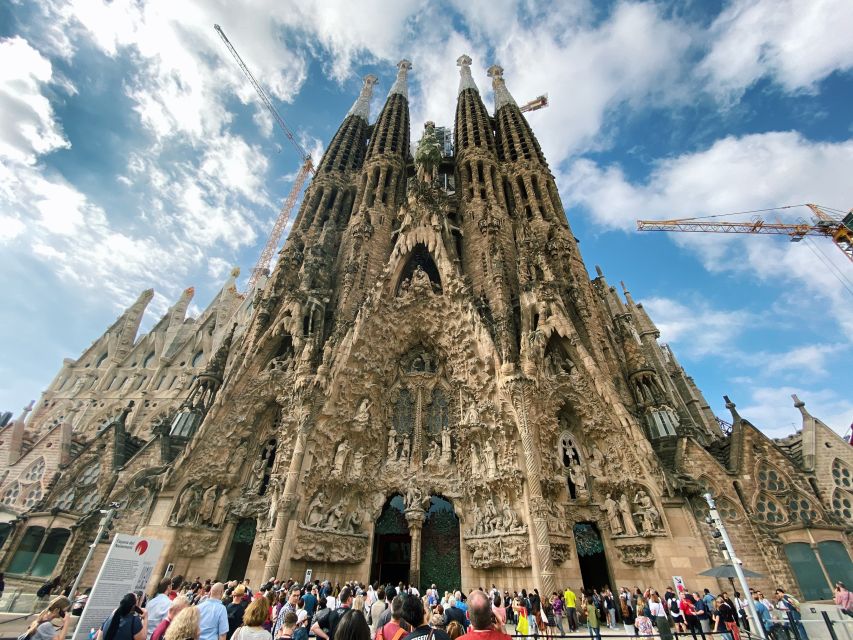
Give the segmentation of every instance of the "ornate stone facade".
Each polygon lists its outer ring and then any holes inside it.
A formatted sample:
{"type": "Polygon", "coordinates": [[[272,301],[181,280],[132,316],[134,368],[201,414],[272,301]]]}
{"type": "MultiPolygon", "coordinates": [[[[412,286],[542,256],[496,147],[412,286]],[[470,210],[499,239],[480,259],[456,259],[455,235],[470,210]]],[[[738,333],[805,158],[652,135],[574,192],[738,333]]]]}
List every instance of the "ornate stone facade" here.
{"type": "Polygon", "coordinates": [[[442,565],[448,588],[494,583],[552,591],[563,585],[668,584],[676,574],[698,587],[712,584],[697,574],[721,559],[704,525],[702,492],[713,492],[747,566],[768,576],[759,585],[795,588],[808,552],[828,568],[846,565],[853,498],[852,449],[798,404],[805,419],[802,433],[783,442],[773,442],[736,414],[730,429],[722,430],[704,398],[665,345],[643,307],[610,286],[601,271],[590,281],[539,143],[506,87],[501,67],[490,67],[497,113],[489,116],[463,55],[452,156],[444,156],[430,122],[411,159],[406,60],[399,63],[397,78],[374,125],[367,124],[373,75],[330,143],[272,274],[243,306],[230,284],[195,326],[183,324],[184,298],[148,336],[134,340],[148,292],[90,350],[65,366],[32,415],[7,427],[8,478],[21,494],[42,481],[38,502],[15,520],[2,562],[8,581],[32,579],[33,567],[17,563],[34,527],[74,527],[51,570],[71,577],[92,533],[96,506],[118,500],[125,514],[117,528],[167,540],[160,569],[173,562],[176,573],[253,578],[300,576],[310,567],[318,578],[370,580],[401,570],[415,583],[434,575],[436,543],[462,566],[442,565]],[[36,436],[50,432],[55,420],[65,458],[41,464],[36,436]],[[387,553],[391,541],[410,551],[403,568],[387,553]],[[117,416],[99,431],[101,411],[117,416]],[[437,518],[437,498],[453,507],[437,518]]]}

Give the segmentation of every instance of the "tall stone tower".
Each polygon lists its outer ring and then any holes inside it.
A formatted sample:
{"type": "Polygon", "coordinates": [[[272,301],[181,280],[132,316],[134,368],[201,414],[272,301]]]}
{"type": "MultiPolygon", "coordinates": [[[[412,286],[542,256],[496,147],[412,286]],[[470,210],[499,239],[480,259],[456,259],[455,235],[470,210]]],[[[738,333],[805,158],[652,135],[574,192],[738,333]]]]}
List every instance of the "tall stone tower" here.
{"type": "MultiPolygon", "coordinates": [[[[775,445],[734,412],[730,431],[722,431],[703,396],[669,349],[658,344],[658,330],[641,305],[609,285],[600,269],[591,281],[539,143],[496,66],[489,68],[496,111],[487,111],[465,55],[461,57],[452,154],[429,123],[411,152],[407,77],[413,66],[404,59],[375,123],[368,112],[377,78],[371,75],[326,149],[273,273],[232,319],[218,303],[193,339],[172,358],[199,368],[201,359],[184,357],[216,329],[218,339],[197,352],[210,359],[193,381],[168,398],[169,415],[150,423],[158,397],[139,391],[138,407],[100,429],[79,419],[74,428],[85,456],[65,464],[53,485],[40,484],[31,510],[0,531],[8,537],[0,568],[26,567],[19,580],[37,582],[31,553],[51,555],[49,569],[71,575],[90,538],[98,505],[117,500],[127,514],[119,530],[165,539],[166,548],[155,578],[172,562],[176,574],[252,579],[317,577],[471,588],[486,584],[551,591],[567,585],[663,584],[678,576],[696,586],[719,550],[703,542],[701,492],[711,491],[736,528],[732,535],[760,572],[789,585],[799,565],[805,551],[797,546],[817,528],[831,568],[847,550],[843,523],[853,452],[846,446],[826,465],[805,452],[836,446],[837,436],[803,410],[805,436],[775,445]],[[775,517],[786,503],[810,515],[798,525],[775,517]],[[811,482],[829,463],[838,482],[811,482]],[[826,495],[839,502],[834,516],[826,495]]],[[[22,416],[9,430],[9,478],[1,493],[6,504],[19,504],[21,492],[34,497],[39,454],[22,416]]],[[[116,347],[96,347],[71,372],[95,370],[118,348],[124,373],[152,365],[164,349],[157,331],[143,344],[122,333],[116,347]]],[[[41,411],[77,411],[77,389],[69,395],[46,395],[41,411]]],[[[139,315],[128,315],[132,334],[139,315]]],[[[75,384],[68,375],[56,385],[75,384]]]]}

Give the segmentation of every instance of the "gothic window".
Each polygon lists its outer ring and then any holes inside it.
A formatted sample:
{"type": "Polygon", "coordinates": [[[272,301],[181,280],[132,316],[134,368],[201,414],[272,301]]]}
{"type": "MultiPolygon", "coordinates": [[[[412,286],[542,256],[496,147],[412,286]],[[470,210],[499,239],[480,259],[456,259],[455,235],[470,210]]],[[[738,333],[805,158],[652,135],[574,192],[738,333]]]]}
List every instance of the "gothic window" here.
{"type": "Polygon", "coordinates": [[[577,464],[580,464],[581,460],[580,451],[575,441],[569,433],[563,433],[559,440],[558,455],[564,468],[568,469],[577,464]]]}
{"type": "Polygon", "coordinates": [[[400,277],[397,287],[396,295],[400,294],[404,283],[408,280],[411,283],[416,272],[421,271],[426,274],[431,283],[441,292],[441,278],[436,264],[426,246],[419,242],[413,249],[400,277]]]}
{"type": "Polygon", "coordinates": [[[40,457],[30,465],[24,473],[23,478],[25,482],[35,482],[41,480],[44,474],[45,468],[45,461],[43,457],[40,457]]]}
{"type": "Polygon", "coordinates": [[[155,354],[152,350],[145,358],[142,364],[142,368],[146,368],[150,367],[153,362],[155,354]]]}
{"type": "Polygon", "coordinates": [[[814,505],[807,499],[804,496],[795,494],[791,496],[788,502],[788,508],[791,520],[800,520],[805,524],[817,521],[820,516],[814,505]]]}
{"type": "Polygon", "coordinates": [[[79,485],[87,486],[96,482],[100,474],[100,467],[97,461],[92,461],[89,466],[87,466],[79,476],[77,481],[79,485]]]}
{"type": "Polygon", "coordinates": [[[193,357],[191,362],[191,366],[194,367],[198,367],[200,364],[203,357],[203,351],[199,350],[193,357]]]}
{"type": "Polygon", "coordinates": [[[24,504],[27,509],[31,508],[42,498],[43,492],[42,487],[37,485],[30,490],[27,494],[24,499],[24,504]]]}
{"type": "Polygon", "coordinates": [[[776,493],[787,491],[787,483],[783,475],[775,469],[769,466],[760,469],[757,475],[759,483],[760,489],[776,493]]]}
{"type": "Polygon", "coordinates": [[[449,426],[449,404],[444,392],[439,388],[432,390],[432,397],[427,416],[427,427],[429,432],[436,435],[440,434],[443,429],[449,426]]]}
{"type": "Polygon", "coordinates": [[[67,511],[70,510],[73,504],[75,496],[75,491],[73,487],[68,489],[57,499],[56,504],[56,508],[67,511]]]}
{"type": "Polygon", "coordinates": [[[849,521],[849,520],[853,520],[853,501],[851,498],[850,494],[839,489],[836,489],[833,494],[832,499],[832,503],[833,509],[838,516],[849,521]]]}
{"type": "Polygon", "coordinates": [[[851,478],[851,473],[848,467],[839,459],[835,459],[832,466],[832,471],[833,479],[836,485],[842,487],[849,488],[853,487],[853,478],[851,478]]]}
{"type": "Polygon", "coordinates": [[[106,360],[109,354],[105,352],[100,356],[96,362],[95,367],[97,368],[101,366],[106,360]]]}
{"type": "Polygon", "coordinates": [[[15,482],[4,491],[2,498],[2,503],[8,505],[12,505],[16,503],[20,494],[21,487],[19,483],[15,482]]]}
{"type": "Polygon", "coordinates": [[[258,491],[258,495],[264,496],[270,481],[272,470],[274,465],[277,445],[277,439],[271,438],[264,446],[261,451],[261,460],[263,465],[262,470],[262,476],[258,491]]]}
{"type": "MultiPolygon", "coordinates": [[[[727,498],[723,497],[715,500],[717,511],[720,516],[724,521],[731,522],[735,522],[741,518],[741,512],[735,504],[727,498]]],[[[710,510],[706,501],[700,497],[693,500],[693,510],[699,520],[705,522],[707,517],[710,515],[710,510]]]]}
{"type": "Polygon", "coordinates": [[[410,391],[405,388],[401,388],[397,399],[394,403],[393,421],[394,427],[398,434],[412,434],[414,430],[414,400],[410,391]]]}
{"type": "Polygon", "coordinates": [[[84,513],[90,511],[98,502],[100,498],[98,492],[90,491],[92,492],[87,492],[79,502],[77,510],[84,513]]]}
{"type": "Polygon", "coordinates": [[[785,513],[784,509],[779,501],[767,493],[760,493],[755,504],[755,514],[757,518],[771,524],[778,524],[782,523],[787,519],[785,513]]]}

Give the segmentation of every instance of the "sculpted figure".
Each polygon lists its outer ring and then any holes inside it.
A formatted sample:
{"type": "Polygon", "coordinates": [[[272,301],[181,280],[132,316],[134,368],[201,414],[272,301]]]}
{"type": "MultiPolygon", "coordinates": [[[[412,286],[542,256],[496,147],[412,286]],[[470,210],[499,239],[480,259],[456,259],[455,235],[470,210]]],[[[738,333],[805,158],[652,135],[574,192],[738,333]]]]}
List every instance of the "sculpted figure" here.
{"type": "Polygon", "coordinates": [[[408,434],[404,434],[402,438],[402,445],[400,451],[399,460],[408,461],[410,456],[410,448],[411,444],[410,442],[410,438],[408,434]]]}
{"type": "Polygon", "coordinates": [[[639,508],[637,514],[641,519],[643,534],[649,534],[660,529],[660,514],[649,495],[644,490],[639,490],[635,497],[635,503],[639,508]]]}
{"type": "Polygon", "coordinates": [[[387,453],[387,457],[389,461],[393,461],[397,459],[397,449],[398,445],[397,436],[397,432],[392,425],[389,432],[387,453]]]}
{"type": "Polygon", "coordinates": [[[608,493],[604,502],[600,507],[601,511],[605,511],[611,531],[615,535],[622,534],[624,530],[620,519],[618,503],[613,499],[610,493],[608,493]]]}
{"type": "Polygon", "coordinates": [[[472,403],[466,412],[464,420],[464,424],[477,424],[479,421],[479,414],[475,403],[472,403]]]}
{"type": "Polygon", "coordinates": [[[577,497],[584,497],[588,496],[588,488],[586,476],[580,464],[576,463],[571,465],[569,472],[571,481],[575,485],[577,497]]]}
{"type": "Polygon", "coordinates": [[[344,513],[342,505],[342,501],[338,501],[330,510],[323,524],[323,528],[335,530],[339,528],[343,521],[344,513]]]}
{"type": "Polygon", "coordinates": [[[498,528],[499,522],[497,511],[493,501],[490,497],[485,503],[483,512],[484,526],[488,534],[494,531],[498,528]]]}
{"type": "Polygon", "coordinates": [[[352,459],[352,463],[350,471],[350,475],[354,477],[360,477],[362,473],[363,469],[363,463],[366,456],[363,452],[359,450],[354,453],[352,459]]]}
{"type": "Polygon", "coordinates": [[[323,520],[324,516],[322,511],[326,498],[323,490],[319,491],[310,504],[307,510],[305,524],[311,527],[319,527],[323,520]]]}
{"type": "Polygon", "coordinates": [[[177,524],[188,523],[194,521],[198,513],[199,499],[199,491],[197,487],[193,486],[184,492],[181,498],[178,512],[174,522],[177,524]]]}
{"type": "Polygon", "coordinates": [[[427,464],[437,462],[440,460],[442,454],[440,446],[436,440],[430,440],[429,451],[425,461],[427,464]]]}
{"type": "Polygon", "coordinates": [[[588,457],[588,461],[590,472],[596,479],[604,479],[604,473],[602,465],[603,461],[603,456],[601,452],[594,442],[590,449],[590,456],[588,457]]]}
{"type": "Polygon", "coordinates": [[[475,503],[472,509],[472,514],[473,526],[471,530],[470,530],[473,535],[480,535],[484,532],[483,529],[483,516],[480,507],[475,503]]]}
{"type": "Polygon", "coordinates": [[[521,525],[516,514],[511,507],[508,501],[504,499],[503,506],[503,529],[507,532],[512,532],[521,528],[521,525]]]}
{"type": "Polygon", "coordinates": [[[490,443],[487,439],[483,451],[483,457],[486,469],[487,478],[494,478],[496,474],[496,463],[495,452],[490,443]]]}
{"type": "Polygon", "coordinates": [[[341,531],[347,533],[358,533],[361,528],[362,519],[360,510],[357,508],[349,512],[344,519],[341,526],[341,531]]]}
{"type": "Polygon", "coordinates": [[[479,456],[476,447],[473,442],[470,446],[470,453],[471,471],[472,477],[478,477],[481,473],[481,465],[479,456]]]}
{"type": "Polygon", "coordinates": [[[449,462],[452,455],[452,442],[450,429],[446,427],[441,432],[441,458],[442,462],[449,462]]]}
{"type": "Polygon", "coordinates": [[[364,398],[361,403],[354,417],[355,421],[360,425],[365,426],[369,423],[370,419],[370,415],[369,410],[370,406],[370,402],[368,398],[364,398]]]}
{"type": "Polygon", "coordinates": [[[343,475],[345,467],[351,448],[347,441],[343,439],[338,446],[334,458],[333,475],[343,475]]]}
{"type": "Polygon", "coordinates": [[[202,523],[209,523],[212,521],[216,504],[216,495],[218,487],[214,485],[205,490],[202,496],[198,517],[198,521],[202,523]]]}
{"type": "Polygon", "coordinates": [[[627,495],[623,493],[620,497],[619,502],[619,509],[621,513],[624,524],[626,534],[630,536],[637,536],[637,530],[634,522],[630,504],[627,495]]]}

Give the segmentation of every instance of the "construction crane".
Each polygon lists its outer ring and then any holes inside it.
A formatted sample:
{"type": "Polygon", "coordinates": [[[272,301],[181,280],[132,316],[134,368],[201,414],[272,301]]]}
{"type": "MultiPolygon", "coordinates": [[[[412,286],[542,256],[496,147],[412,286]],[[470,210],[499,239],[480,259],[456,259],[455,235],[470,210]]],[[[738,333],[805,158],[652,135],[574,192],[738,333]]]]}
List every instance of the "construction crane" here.
{"type": "Polygon", "coordinates": [[[549,106],[548,94],[543,94],[528,102],[521,106],[520,109],[521,112],[526,112],[533,111],[549,106]]]}
{"type": "Polygon", "coordinates": [[[808,207],[814,215],[811,222],[802,221],[798,223],[766,222],[762,217],[756,217],[749,221],[737,221],[731,222],[708,219],[722,217],[729,214],[699,218],[687,218],[667,220],[637,220],[637,228],[641,231],[714,232],[719,233],[734,233],[787,235],[792,242],[799,242],[809,236],[821,236],[830,238],[848,259],[853,263],[853,210],[847,213],[839,212],[844,218],[831,215],[824,210],[829,208],[811,204],[804,204],[753,211],[742,213],[754,213],[781,210],[804,206],[808,207]]]}
{"type": "Polygon", "coordinates": [[[315,173],[312,158],[298,142],[294,133],[286,123],[273,104],[267,94],[250,71],[219,25],[215,23],[214,28],[245,75],[253,86],[261,100],[271,114],[276,123],[299,154],[302,160],[302,164],[292,186],[291,190],[283,204],[265,245],[251,274],[246,287],[247,293],[252,294],[260,277],[268,272],[269,265],[274,253],[277,249],[279,240],[290,219],[297,200],[309,176],[315,173]]]}

